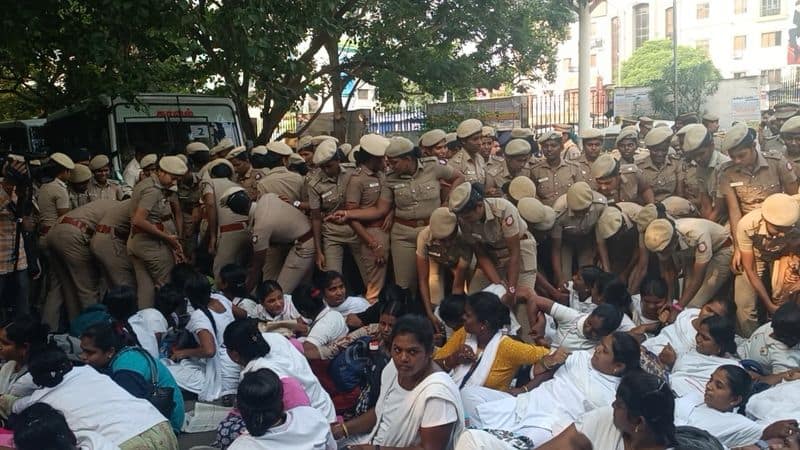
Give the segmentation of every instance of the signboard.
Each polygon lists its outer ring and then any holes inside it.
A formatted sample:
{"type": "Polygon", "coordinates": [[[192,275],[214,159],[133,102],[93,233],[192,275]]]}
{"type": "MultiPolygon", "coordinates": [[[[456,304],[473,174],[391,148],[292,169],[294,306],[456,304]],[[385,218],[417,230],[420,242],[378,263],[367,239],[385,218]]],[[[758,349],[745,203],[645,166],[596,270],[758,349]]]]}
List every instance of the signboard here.
{"type": "Polygon", "coordinates": [[[761,115],[760,114],[761,105],[760,96],[756,94],[757,95],[737,96],[731,98],[731,120],[735,122],[747,122],[760,120],[761,115]]]}
{"type": "Polygon", "coordinates": [[[614,115],[618,117],[635,117],[653,115],[653,108],[649,98],[650,87],[634,87],[632,88],[617,88],[614,92],[614,115]]]}

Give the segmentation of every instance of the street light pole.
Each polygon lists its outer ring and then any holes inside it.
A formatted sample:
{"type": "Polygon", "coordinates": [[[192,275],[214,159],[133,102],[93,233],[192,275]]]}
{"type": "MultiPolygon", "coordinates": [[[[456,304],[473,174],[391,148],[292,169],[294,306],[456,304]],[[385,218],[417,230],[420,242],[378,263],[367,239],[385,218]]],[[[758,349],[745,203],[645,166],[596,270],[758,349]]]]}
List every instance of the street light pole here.
{"type": "Polygon", "coordinates": [[[677,49],[678,45],[677,26],[677,0],[673,0],[673,7],[672,11],[673,19],[672,29],[673,47],[672,45],[673,55],[674,74],[673,85],[673,98],[674,116],[677,117],[679,113],[678,108],[678,56],[677,49]]]}
{"type": "Polygon", "coordinates": [[[579,74],[578,78],[579,90],[579,130],[585,130],[591,127],[589,90],[590,88],[590,45],[591,23],[590,4],[590,0],[579,0],[577,4],[579,19],[579,74]]]}

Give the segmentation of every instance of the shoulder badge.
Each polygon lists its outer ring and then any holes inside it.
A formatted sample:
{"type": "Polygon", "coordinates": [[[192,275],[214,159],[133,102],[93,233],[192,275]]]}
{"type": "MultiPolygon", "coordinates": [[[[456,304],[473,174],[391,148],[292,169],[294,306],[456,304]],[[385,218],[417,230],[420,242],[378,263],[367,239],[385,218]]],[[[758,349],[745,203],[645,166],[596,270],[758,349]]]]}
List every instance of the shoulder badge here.
{"type": "Polygon", "coordinates": [[[512,226],[514,222],[514,219],[512,215],[508,215],[504,220],[504,224],[508,227],[512,226]]]}
{"type": "Polygon", "coordinates": [[[704,242],[700,242],[697,247],[698,252],[703,253],[706,251],[707,251],[707,246],[704,242]]]}

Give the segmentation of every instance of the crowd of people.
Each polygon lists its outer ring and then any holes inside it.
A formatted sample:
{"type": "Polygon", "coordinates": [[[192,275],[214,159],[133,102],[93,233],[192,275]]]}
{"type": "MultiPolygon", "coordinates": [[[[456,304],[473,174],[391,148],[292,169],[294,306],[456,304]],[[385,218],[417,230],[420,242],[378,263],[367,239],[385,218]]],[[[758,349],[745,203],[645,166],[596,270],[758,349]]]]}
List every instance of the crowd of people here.
{"type": "Polygon", "coordinates": [[[758,130],[737,122],[722,134],[717,116],[688,113],[676,117],[672,127],[647,118],[625,119],[617,136],[559,125],[537,135],[521,127],[502,134],[476,119],[463,120],[455,131],[429,130],[416,141],[367,133],[353,146],[323,134],[241,148],[225,137],[214,145],[196,140],[171,153],[156,154],[141,145],[116,181],[108,154],[54,152],[41,161],[10,154],[4,161],[0,207],[0,293],[7,322],[0,330],[0,444],[19,449],[178,449],[191,401],[232,407],[209,446],[224,449],[617,449],[799,449],[800,389],[800,105],[780,104],[758,130]]]}

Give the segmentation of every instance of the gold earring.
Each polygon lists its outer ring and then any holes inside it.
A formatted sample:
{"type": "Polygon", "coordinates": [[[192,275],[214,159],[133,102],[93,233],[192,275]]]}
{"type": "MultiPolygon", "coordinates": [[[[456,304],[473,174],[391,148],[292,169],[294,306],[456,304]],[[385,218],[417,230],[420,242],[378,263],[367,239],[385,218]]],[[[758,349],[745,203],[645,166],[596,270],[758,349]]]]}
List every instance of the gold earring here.
{"type": "Polygon", "coordinates": [[[637,424],[634,430],[634,433],[638,433],[639,428],[639,424],[638,426],[637,424]]]}

